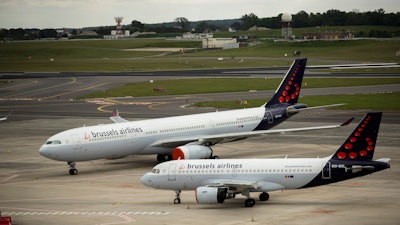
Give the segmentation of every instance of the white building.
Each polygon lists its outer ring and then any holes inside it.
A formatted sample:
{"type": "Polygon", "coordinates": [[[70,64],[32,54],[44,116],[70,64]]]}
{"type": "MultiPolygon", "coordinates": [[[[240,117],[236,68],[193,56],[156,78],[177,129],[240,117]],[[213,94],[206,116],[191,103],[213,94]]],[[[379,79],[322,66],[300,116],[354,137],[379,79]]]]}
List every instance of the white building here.
{"type": "Polygon", "coordinates": [[[205,38],[203,39],[202,40],[202,48],[234,48],[239,47],[239,45],[236,38],[205,38]],[[225,46],[227,47],[224,47],[225,46]]]}
{"type": "Polygon", "coordinates": [[[182,39],[187,40],[200,40],[206,38],[213,38],[213,34],[211,33],[193,33],[187,32],[189,33],[186,33],[182,35],[182,39]]]}

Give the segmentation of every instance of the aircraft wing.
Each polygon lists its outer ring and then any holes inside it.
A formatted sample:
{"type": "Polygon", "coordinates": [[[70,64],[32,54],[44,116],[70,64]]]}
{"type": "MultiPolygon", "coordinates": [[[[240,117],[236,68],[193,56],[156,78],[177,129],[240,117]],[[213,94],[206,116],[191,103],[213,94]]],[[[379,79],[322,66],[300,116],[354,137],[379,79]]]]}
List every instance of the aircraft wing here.
{"type": "Polygon", "coordinates": [[[200,136],[186,136],[174,138],[164,139],[160,139],[149,146],[153,147],[166,147],[173,148],[178,146],[187,145],[214,145],[218,143],[222,143],[235,141],[251,137],[270,134],[279,133],[292,132],[312,130],[327,129],[337,128],[348,125],[354,118],[352,118],[339,125],[317,126],[312,127],[294,128],[281,129],[261,130],[255,131],[241,132],[225,134],[206,135],[200,136]]]}
{"type": "Polygon", "coordinates": [[[263,182],[246,180],[242,180],[220,179],[212,179],[210,180],[206,180],[203,184],[204,186],[213,187],[228,187],[230,191],[231,190],[236,193],[240,193],[246,191],[246,190],[259,191],[267,192],[270,191],[280,190],[286,188],[282,185],[277,183],[269,182],[263,182]]]}

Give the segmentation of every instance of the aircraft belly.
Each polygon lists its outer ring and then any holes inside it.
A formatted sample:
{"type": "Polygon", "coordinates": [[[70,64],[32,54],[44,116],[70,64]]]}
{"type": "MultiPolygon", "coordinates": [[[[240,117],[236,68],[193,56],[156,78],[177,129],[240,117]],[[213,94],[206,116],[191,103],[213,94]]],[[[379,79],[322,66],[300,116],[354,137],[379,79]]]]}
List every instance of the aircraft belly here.
{"type": "Polygon", "coordinates": [[[110,158],[117,158],[126,156],[131,154],[135,154],[135,150],[132,146],[127,144],[127,142],[119,140],[114,140],[110,141],[105,141],[101,142],[93,143],[82,144],[81,148],[74,150],[80,154],[75,154],[74,159],[68,161],[83,161],[99,159],[110,158]]]}

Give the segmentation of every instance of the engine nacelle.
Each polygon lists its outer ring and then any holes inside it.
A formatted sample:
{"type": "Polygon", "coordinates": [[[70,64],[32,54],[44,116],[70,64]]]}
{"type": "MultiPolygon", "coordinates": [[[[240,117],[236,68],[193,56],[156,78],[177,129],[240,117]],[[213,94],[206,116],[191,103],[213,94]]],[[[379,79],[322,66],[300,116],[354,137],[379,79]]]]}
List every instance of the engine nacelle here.
{"type": "Polygon", "coordinates": [[[172,152],[172,159],[175,160],[182,159],[180,160],[187,159],[208,159],[210,158],[212,154],[212,150],[210,147],[201,145],[188,145],[186,146],[180,146],[175,148],[172,152]]]}
{"type": "Polygon", "coordinates": [[[195,192],[197,203],[202,204],[208,204],[223,203],[224,201],[227,197],[228,188],[226,187],[209,187],[201,186],[203,187],[198,187],[195,192]]]}

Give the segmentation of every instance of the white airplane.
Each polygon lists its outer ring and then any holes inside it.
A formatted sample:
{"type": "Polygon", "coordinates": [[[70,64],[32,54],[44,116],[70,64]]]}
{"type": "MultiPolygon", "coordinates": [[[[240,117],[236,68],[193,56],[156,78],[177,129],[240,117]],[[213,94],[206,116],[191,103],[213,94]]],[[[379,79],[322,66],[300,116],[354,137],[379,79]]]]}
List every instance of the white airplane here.
{"type": "Polygon", "coordinates": [[[181,190],[195,190],[196,202],[206,204],[223,203],[225,199],[234,198],[236,194],[241,194],[247,197],[245,201],[245,207],[251,207],[255,205],[255,200],[250,197],[250,192],[262,192],[259,196],[260,201],[265,201],[269,199],[269,191],[288,189],[297,189],[324,185],[370,174],[385,169],[390,168],[389,159],[385,158],[372,161],[382,114],[382,112],[367,114],[338,150],[333,155],[323,158],[244,159],[196,160],[178,160],[161,163],[153,168],[151,172],[145,174],[141,179],[142,184],[158,189],[174,190],[176,193],[175,204],[179,204],[181,190]]]}
{"type": "Polygon", "coordinates": [[[75,166],[75,162],[109,158],[114,159],[136,154],[158,154],[156,158],[160,161],[172,159],[201,159],[214,157],[210,146],[220,143],[234,141],[249,137],[263,134],[317,129],[333,128],[348,124],[327,126],[274,130],[267,130],[279,124],[308,106],[304,104],[297,104],[307,59],[297,59],[293,63],[270,101],[259,107],[243,109],[197,114],[145,120],[129,122],[120,117],[116,110],[111,118],[115,123],[106,125],[86,126],[67,130],[50,137],[39,149],[40,154],[50,159],[68,162],[70,168],[69,173],[74,176],[78,172],[75,166]]]}

